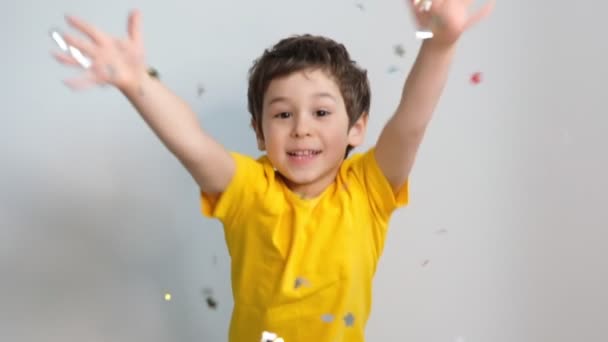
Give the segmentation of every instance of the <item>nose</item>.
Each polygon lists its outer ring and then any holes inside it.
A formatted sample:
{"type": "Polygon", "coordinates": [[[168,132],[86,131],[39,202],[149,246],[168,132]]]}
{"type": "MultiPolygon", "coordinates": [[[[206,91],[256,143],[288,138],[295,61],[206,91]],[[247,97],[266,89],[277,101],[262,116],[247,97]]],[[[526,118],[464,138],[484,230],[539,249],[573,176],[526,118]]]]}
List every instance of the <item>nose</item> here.
{"type": "Polygon", "coordinates": [[[292,136],[297,138],[309,136],[311,135],[311,131],[312,129],[310,119],[306,115],[298,113],[300,114],[295,115],[295,120],[293,120],[292,136]]]}

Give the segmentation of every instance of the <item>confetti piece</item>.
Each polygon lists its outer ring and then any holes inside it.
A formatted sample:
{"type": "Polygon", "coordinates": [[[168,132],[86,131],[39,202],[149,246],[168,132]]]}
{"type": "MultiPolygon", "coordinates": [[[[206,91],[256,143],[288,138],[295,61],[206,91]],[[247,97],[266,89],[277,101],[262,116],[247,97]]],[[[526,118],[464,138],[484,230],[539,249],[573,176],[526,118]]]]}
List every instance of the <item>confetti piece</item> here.
{"type": "Polygon", "coordinates": [[[208,298],[207,296],[206,302],[208,307],[215,310],[217,308],[217,304],[218,304],[210,295],[208,298]]]}
{"type": "Polygon", "coordinates": [[[362,11],[366,10],[365,9],[363,3],[359,3],[361,2],[357,3],[356,2],[356,7],[357,7],[362,11]]]}
{"type": "Polygon", "coordinates": [[[269,332],[264,331],[262,334],[261,342],[273,342],[277,338],[277,334],[269,332]]]}
{"type": "Polygon", "coordinates": [[[169,293],[166,293],[164,297],[165,301],[171,301],[172,297],[173,296],[169,293]]]}
{"type": "Polygon", "coordinates": [[[88,69],[92,65],[92,61],[88,58],[84,56],[80,50],[70,45],[65,41],[61,32],[57,29],[50,29],[49,33],[55,42],[62,51],[71,55],[83,68],[88,69]]]}
{"type": "Polygon", "coordinates": [[[399,68],[395,66],[390,66],[387,71],[390,74],[397,73],[395,72],[399,71],[399,68]]]}
{"type": "Polygon", "coordinates": [[[200,97],[205,93],[205,89],[203,85],[201,84],[200,83],[197,87],[197,93],[198,97],[200,97]]]}
{"type": "Polygon", "coordinates": [[[353,327],[355,318],[352,313],[349,313],[343,318],[346,326],[349,327],[353,327]]]}
{"type": "Polygon", "coordinates": [[[423,266],[421,267],[425,267],[429,264],[430,260],[426,259],[428,260],[424,260],[421,265],[423,266]]]}
{"type": "Polygon", "coordinates": [[[477,72],[473,73],[470,79],[471,83],[472,83],[475,85],[481,83],[482,79],[482,73],[480,72],[477,72]]]}
{"type": "Polygon", "coordinates": [[[334,316],[331,314],[325,314],[321,316],[321,320],[326,323],[332,323],[334,319],[334,316]]]}
{"type": "Polygon", "coordinates": [[[297,289],[304,286],[308,286],[309,284],[309,283],[306,279],[301,277],[297,277],[295,280],[294,285],[295,289],[297,289]]]}
{"type": "Polygon", "coordinates": [[[394,52],[397,56],[402,57],[405,55],[405,50],[403,46],[399,44],[394,46],[394,52]]]}
{"type": "Polygon", "coordinates": [[[269,332],[264,331],[262,334],[261,342],[284,342],[283,338],[279,337],[277,334],[269,332]]]}
{"type": "Polygon", "coordinates": [[[159,79],[160,77],[159,73],[155,68],[151,67],[150,66],[147,70],[148,75],[153,78],[159,79]]]}
{"type": "Polygon", "coordinates": [[[423,40],[432,38],[434,36],[432,31],[426,30],[419,30],[417,31],[416,32],[416,38],[419,39],[423,40]]]}

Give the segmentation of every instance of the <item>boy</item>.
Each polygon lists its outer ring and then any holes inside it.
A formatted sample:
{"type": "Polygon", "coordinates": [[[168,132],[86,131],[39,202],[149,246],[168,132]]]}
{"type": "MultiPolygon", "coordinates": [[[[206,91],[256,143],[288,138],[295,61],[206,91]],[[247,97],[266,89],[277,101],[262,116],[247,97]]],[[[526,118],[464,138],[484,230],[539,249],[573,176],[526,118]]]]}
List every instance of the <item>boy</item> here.
{"type": "MultiPolygon", "coordinates": [[[[413,6],[418,25],[428,25],[431,19],[442,24],[433,28],[434,38],[423,43],[417,60],[405,84],[402,100],[372,149],[347,158],[351,149],[363,143],[370,104],[370,92],[366,73],[353,62],[343,46],[327,38],[307,35],[285,38],[264,53],[250,69],[248,105],[259,149],[267,153],[258,159],[227,151],[201,129],[194,112],[181,100],[147,73],[140,33],[140,14],[136,11],[129,16],[129,38],[117,40],[76,18],[68,17],[68,22],[92,39],[86,42],[69,35],[65,37],[67,43],[79,49],[93,60],[85,78],[67,81],[69,86],[79,88],[98,83],[114,85],[127,97],[155,133],[190,173],[200,187],[203,213],[222,221],[231,260],[234,307],[229,334],[231,342],[257,341],[264,330],[274,332],[289,342],[334,341],[364,341],[364,329],[370,312],[373,274],[383,249],[388,222],[393,211],[408,202],[408,178],[418,148],[444,85],[458,38],[467,27],[489,14],[492,5],[487,5],[470,18],[467,13],[471,0],[438,0],[423,9],[413,6]]],[[[77,60],[58,53],[57,58],[63,63],[77,65],[77,60]]]]}

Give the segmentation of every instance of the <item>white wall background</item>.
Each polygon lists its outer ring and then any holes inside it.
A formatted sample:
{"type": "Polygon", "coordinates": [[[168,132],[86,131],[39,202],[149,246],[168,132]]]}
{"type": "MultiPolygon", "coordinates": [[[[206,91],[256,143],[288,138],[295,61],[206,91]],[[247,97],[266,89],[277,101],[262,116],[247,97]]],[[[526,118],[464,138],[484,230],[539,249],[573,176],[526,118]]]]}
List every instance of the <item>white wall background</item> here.
{"type": "MultiPolygon", "coordinates": [[[[402,0],[380,1],[362,0],[364,11],[352,0],[150,1],[21,0],[3,2],[0,14],[2,112],[0,120],[0,341],[35,341],[224,341],[231,311],[228,260],[220,224],[200,216],[196,185],[116,90],[105,88],[75,94],[59,82],[75,72],[58,65],[47,53],[54,47],[46,31],[52,26],[65,27],[63,13],[76,14],[112,33],[124,34],[128,9],[138,6],[144,13],[144,33],[150,63],[159,69],[163,81],[194,106],[205,128],[229,148],[257,155],[246,109],[246,73],[253,59],[283,36],[306,32],[324,34],[345,43],[356,60],[368,69],[374,94],[367,148],[372,144],[397,103],[403,82],[419,46],[409,13],[402,0]],[[202,288],[210,287],[219,305],[215,311],[207,307],[202,288]],[[392,52],[395,44],[403,44],[407,53],[402,59],[392,52]],[[201,98],[196,94],[199,82],[206,90],[201,98]],[[398,66],[400,72],[388,73],[390,66],[398,66]],[[173,294],[172,301],[163,300],[166,292],[173,294]]],[[[608,266],[606,243],[608,236],[606,131],[608,123],[605,101],[608,45],[603,20],[608,7],[605,2],[516,1],[498,0],[494,14],[462,39],[446,91],[424,143],[413,175],[411,207],[396,213],[376,281],[374,306],[367,337],[372,341],[475,342],[608,341],[608,266]],[[483,83],[473,87],[468,77],[475,71],[483,72],[483,83]]]]}

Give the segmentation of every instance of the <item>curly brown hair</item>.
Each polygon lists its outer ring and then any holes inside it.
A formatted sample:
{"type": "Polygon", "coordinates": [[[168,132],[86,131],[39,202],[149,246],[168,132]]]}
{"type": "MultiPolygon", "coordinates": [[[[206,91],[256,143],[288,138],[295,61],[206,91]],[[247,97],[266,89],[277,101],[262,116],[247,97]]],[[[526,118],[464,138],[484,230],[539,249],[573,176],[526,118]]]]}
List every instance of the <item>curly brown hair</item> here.
{"type": "MultiPolygon", "coordinates": [[[[310,69],[319,69],[328,73],[337,84],[341,92],[349,119],[349,130],[363,115],[368,115],[371,101],[371,94],[367,72],[353,61],[344,45],[326,37],[305,34],[303,35],[295,35],[281,40],[271,48],[265,50],[261,57],[255,60],[249,71],[248,104],[248,109],[252,117],[252,125],[257,134],[262,138],[262,113],[264,96],[272,80],[300,71],[310,69]]],[[[347,146],[346,155],[352,150],[353,146],[347,146]]]]}

